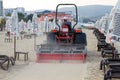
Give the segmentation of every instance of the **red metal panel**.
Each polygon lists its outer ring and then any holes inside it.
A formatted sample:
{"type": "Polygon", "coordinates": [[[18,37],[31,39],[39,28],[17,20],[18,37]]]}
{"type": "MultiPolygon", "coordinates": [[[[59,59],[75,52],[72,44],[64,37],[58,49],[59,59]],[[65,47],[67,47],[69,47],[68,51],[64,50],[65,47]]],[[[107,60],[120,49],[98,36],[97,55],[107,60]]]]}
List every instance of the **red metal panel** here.
{"type": "Polygon", "coordinates": [[[63,55],[62,59],[65,60],[84,60],[85,58],[85,54],[63,54],[63,55]]]}
{"type": "Polygon", "coordinates": [[[43,60],[61,60],[61,54],[41,54],[37,55],[39,58],[36,59],[43,60]]]}
{"type": "Polygon", "coordinates": [[[38,62],[42,60],[61,60],[59,61],[66,60],[80,60],[84,61],[86,59],[86,55],[84,53],[82,54],[66,54],[60,53],[62,54],[37,54],[37,58],[36,62],[38,62]]]}

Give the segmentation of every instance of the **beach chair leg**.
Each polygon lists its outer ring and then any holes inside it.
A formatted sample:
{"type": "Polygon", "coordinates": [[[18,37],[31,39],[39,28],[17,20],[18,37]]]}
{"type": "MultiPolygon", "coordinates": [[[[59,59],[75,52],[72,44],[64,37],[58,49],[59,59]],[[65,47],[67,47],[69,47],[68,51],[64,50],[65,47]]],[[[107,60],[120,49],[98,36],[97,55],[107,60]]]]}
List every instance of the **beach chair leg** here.
{"type": "Polygon", "coordinates": [[[28,53],[25,53],[24,58],[25,61],[28,60],[28,53]]]}
{"type": "Polygon", "coordinates": [[[26,61],[26,54],[24,54],[24,61],[26,61]]]}
{"type": "Polygon", "coordinates": [[[104,66],[106,66],[104,61],[103,66],[103,70],[104,74],[106,71],[106,67],[104,66]]]}
{"type": "Polygon", "coordinates": [[[17,60],[19,60],[19,52],[17,55],[17,60]]]}
{"type": "Polygon", "coordinates": [[[101,47],[99,45],[97,51],[100,51],[101,49],[101,47]]]}
{"type": "Polygon", "coordinates": [[[8,62],[7,65],[7,69],[5,70],[8,70],[10,61],[10,59],[6,62],[8,62]]]}
{"type": "Polygon", "coordinates": [[[107,71],[104,75],[104,80],[111,80],[111,75],[110,77],[111,69],[107,71]]]}
{"type": "Polygon", "coordinates": [[[108,77],[105,73],[104,78],[104,80],[112,80],[109,78],[108,77]]]}
{"type": "Polygon", "coordinates": [[[100,70],[102,70],[103,64],[103,62],[105,61],[101,60],[100,65],[100,70]]]}
{"type": "Polygon", "coordinates": [[[103,53],[104,53],[103,49],[101,49],[101,55],[103,58],[103,53]]]}
{"type": "Polygon", "coordinates": [[[28,59],[28,52],[27,54],[27,61],[28,59]]]}
{"type": "Polygon", "coordinates": [[[12,65],[15,65],[15,59],[12,57],[10,57],[10,61],[12,65]]]}
{"type": "Polygon", "coordinates": [[[10,60],[8,59],[1,64],[1,68],[4,70],[8,70],[9,66],[9,64],[10,60]],[[5,63],[7,62],[7,64],[6,68],[2,65],[5,63]]]}

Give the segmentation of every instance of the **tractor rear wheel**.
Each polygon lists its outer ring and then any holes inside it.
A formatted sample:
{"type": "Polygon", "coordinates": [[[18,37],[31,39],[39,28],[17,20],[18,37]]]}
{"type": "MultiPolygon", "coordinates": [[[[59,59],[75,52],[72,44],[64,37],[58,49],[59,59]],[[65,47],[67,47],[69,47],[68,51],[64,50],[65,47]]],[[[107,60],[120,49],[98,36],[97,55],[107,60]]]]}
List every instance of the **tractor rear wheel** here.
{"type": "Polygon", "coordinates": [[[47,42],[51,44],[57,43],[56,42],[56,34],[55,33],[49,32],[47,35],[47,42]]]}
{"type": "Polygon", "coordinates": [[[87,45],[86,36],[86,35],[82,33],[83,34],[79,33],[75,35],[75,43],[78,44],[83,44],[87,45]]]}

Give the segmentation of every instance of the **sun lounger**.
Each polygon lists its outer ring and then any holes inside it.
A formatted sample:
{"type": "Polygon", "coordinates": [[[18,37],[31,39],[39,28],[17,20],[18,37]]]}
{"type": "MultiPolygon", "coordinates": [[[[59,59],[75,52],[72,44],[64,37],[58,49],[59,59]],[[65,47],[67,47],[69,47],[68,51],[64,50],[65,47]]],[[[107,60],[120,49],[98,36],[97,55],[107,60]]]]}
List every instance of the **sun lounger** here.
{"type": "Polygon", "coordinates": [[[116,53],[118,53],[114,51],[117,51],[116,48],[107,43],[107,45],[101,49],[101,55],[103,58],[107,56],[107,55],[110,56],[111,55],[113,59],[115,56],[117,57],[117,55],[116,53]],[[115,55],[115,54],[116,54],[116,55],[115,55]]]}
{"type": "Polygon", "coordinates": [[[0,67],[4,70],[8,70],[10,62],[11,62],[12,65],[16,64],[15,63],[15,61],[13,57],[9,57],[5,55],[0,55],[0,67]],[[5,65],[6,65],[6,66],[5,67],[5,65]]]}
{"type": "MultiPolygon", "coordinates": [[[[105,66],[108,66],[109,64],[116,63],[120,63],[120,58],[117,58],[120,57],[119,56],[119,54],[117,50],[116,50],[112,53],[112,50],[111,53],[114,54],[115,56],[114,58],[112,58],[108,59],[110,58],[101,60],[100,64],[100,68],[102,71],[102,67],[105,73],[105,66]],[[116,56],[118,56],[118,57],[117,57],[116,56]]],[[[109,49],[107,50],[109,51],[109,49]]],[[[109,53],[109,52],[108,52],[108,53],[109,53]]]]}
{"type": "Polygon", "coordinates": [[[104,80],[112,80],[112,78],[115,78],[120,79],[120,63],[116,63],[118,64],[111,64],[109,65],[110,69],[107,71],[106,72],[104,75],[104,80]]]}
{"type": "Polygon", "coordinates": [[[101,51],[101,49],[107,47],[107,43],[105,42],[98,41],[97,46],[98,50],[96,51],[101,51]]]}
{"type": "MultiPolygon", "coordinates": [[[[113,78],[119,78],[120,80],[120,58],[115,58],[111,59],[105,59],[101,60],[100,65],[100,70],[103,70],[105,74],[104,75],[104,80],[111,80],[113,78]]],[[[119,55],[118,51],[115,50],[114,53],[115,55],[119,56],[120,54],[119,55]]]]}
{"type": "Polygon", "coordinates": [[[113,59],[115,54],[114,53],[116,49],[114,48],[104,48],[106,49],[101,49],[101,55],[103,58],[107,56],[108,56],[110,57],[110,55],[113,59]]]}
{"type": "Polygon", "coordinates": [[[105,74],[106,71],[106,68],[111,67],[112,69],[114,65],[117,66],[116,64],[120,64],[120,59],[103,59],[102,61],[101,59],[100,66],[100,70],[103,70],[105,74]]]}

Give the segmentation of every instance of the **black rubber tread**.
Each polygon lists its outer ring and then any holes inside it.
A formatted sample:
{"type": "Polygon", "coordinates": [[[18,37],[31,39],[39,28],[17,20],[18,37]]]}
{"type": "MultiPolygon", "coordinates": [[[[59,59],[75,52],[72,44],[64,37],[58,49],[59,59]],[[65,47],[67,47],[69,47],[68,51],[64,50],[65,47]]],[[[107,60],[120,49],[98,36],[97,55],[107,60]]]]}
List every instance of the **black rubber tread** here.
{"type": "Polygon", "coordinates": [[[51,43],[56,43],[56,34],[51,32],[50,31],[47,35],[47,42],[53,44],[51,43]]]}
{"type": "Polygon", "coordinates": [[[83,44],[87,45],[86,34],[84,33],[79,33],[75,35],[75,43],[78,44],[83,44]]]}

